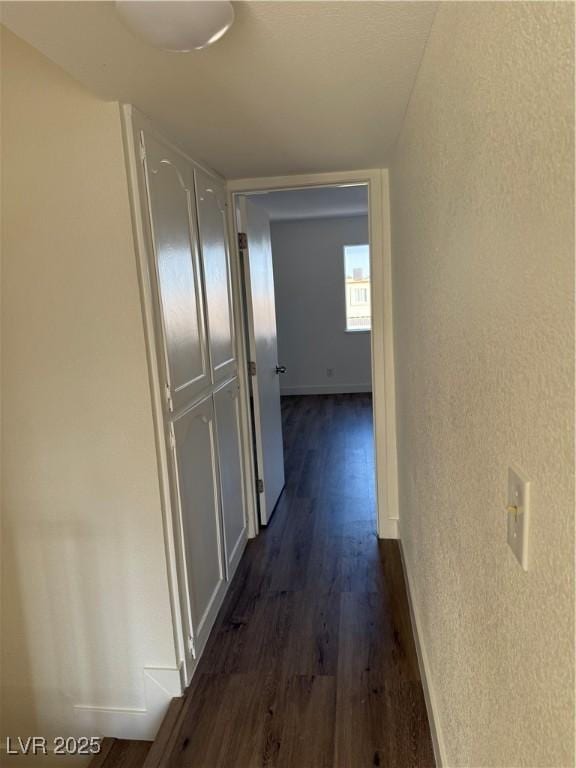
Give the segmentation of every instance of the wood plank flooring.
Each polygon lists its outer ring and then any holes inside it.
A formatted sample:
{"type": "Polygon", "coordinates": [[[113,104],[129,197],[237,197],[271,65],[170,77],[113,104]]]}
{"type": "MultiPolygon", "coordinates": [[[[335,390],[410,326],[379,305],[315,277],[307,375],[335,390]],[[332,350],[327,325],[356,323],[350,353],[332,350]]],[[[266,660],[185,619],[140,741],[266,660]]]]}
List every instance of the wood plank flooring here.
{"type": "Polygon", "coordinates": [[[160,764],[174,768],[356,768],[374,766],[426,768],[433,765],[432,747],[411,628],[397,542],[378,541],[376,534],[371,399],[369,395],[285,397],[282,404],[286,465],[286,487],[268,527],[247,547],[160,764]]]}
{"type": "Polygon", "coordinates": [[[90,760],[89,768],[142,768],[152,746],[152,742],[148,741],[127,740],[110,738],[105,738],[102,743],[100,753],[90,760]]]}

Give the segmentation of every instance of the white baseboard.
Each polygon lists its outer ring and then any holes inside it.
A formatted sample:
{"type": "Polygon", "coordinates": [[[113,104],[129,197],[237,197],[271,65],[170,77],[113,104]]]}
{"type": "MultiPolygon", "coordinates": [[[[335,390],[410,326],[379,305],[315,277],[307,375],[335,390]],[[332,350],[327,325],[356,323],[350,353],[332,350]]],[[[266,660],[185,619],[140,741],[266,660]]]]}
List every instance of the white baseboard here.
{"type": "Polygon", "coordinates": [[[150,740],[154,739],[172,699],[182,695],[180,672],[179,668],[157,668],[145,667],[143,673],[145,700],[145,707],[138,709],[93,706],[87,705],[74,705],[74,712],[78,731],[85,734],[127,739],[150,740]]]}
{"type": "Polygon", "coordinates": [[[409,570],[406,561],[401,539],[400,541],[401,559],[408,599],[412,627],[426,706],[435,759],[436,768],[447,768],[448,764],[446,757],[445,746],[440,726],[434,691],[432,683],[426,647],[422,641],[421,622],[413,598],[413,588],[409,570]]]}
{"type": "MultiPolygon", "coordinates": [[[[146,667],[143,671],[145,706],[141,708],[106,707],[80,704],[74,706],[76,729],[79,733],[125,739],[148,740],[154,739],[169,707],[172,698],[181,696],[187,681],[182,680],[182,668],[166,668],[146,667]]],[[[222,583],[222,587],[215,596],[204,620],[204,631],[200,632],[197,641],[196,658],[190,672],[190,680],[196,669],[217,614],[220,609],[232,578],[239,564],[246,545],[246,539],[242,537],[237,544],[230,566],[229,580],[222,583]]]]}
{"type": "Polygon", "coordinates": [[[246,547],[247,539],[246,535],[242,535],[237,542],[233,550],[228,567],[227,579],[229,584],[231,582],[236,572],[238,566],[246,547]]]}
{"type": "Polygon", "coordinates": [[[353,384],[313,385],[285,386],[281,387],[281,396],[296,395],[311,395],[334,394],[341,394],[364,393],[372,391],[372,385],[370,384],[353,384]]]}
{"type": "Polygon", "coordinates": [[[386,519],[379,521],[379,530],[378,534],[380,539],[399,539],[398,520],[396,519],[386,518],[386,519]]]}
{"type": "MultiPolygon", "coordinates": [[[[153,740],[164,718],[172,698],[182,695],[181,675],[179,668],[156,668],[146,667],[143,672],[145,707],[139,708],[104,707],[79,704],[74,706],[74,733],[80,735],[142,740],[153,740]]],[[[88,756],[71,756],[55,755],[52,745],[47,744],[47,755],[17,755],[17,764],[23,768],[35,765],[41,765],[47,768],[63,768],[68,765],[72,768],[81,768],[88,765],[92,758],[88,756]]],[[[0,766],[12,765],[16,758],[8,755],[4,742],[0,746],[0,766]]]]}

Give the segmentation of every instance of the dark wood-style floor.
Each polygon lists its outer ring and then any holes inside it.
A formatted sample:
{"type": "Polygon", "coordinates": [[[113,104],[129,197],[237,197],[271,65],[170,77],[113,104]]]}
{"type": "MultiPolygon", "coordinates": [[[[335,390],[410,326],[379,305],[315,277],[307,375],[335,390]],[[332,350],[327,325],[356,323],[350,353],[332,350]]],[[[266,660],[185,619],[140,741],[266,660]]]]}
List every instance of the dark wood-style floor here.
{"type": "Polygon", "coordinates": [[[93,758],[89,764],[89,768],[142,768],[153,744],[149,741],[128,740],[120,739],[106,738],[102,741],[100,753],[93,758]]]}
{"type": "Polygon", "coordinates": [[[172,768],[357,768],[377,766],[423,768],[434,763],[397,542],[378,541],[376,534],[371,399],[369,395],[285,397],[282,402],[286,466],[286,487],[269,526],[247,548],[203,656],[161,763],[172,768]]]}

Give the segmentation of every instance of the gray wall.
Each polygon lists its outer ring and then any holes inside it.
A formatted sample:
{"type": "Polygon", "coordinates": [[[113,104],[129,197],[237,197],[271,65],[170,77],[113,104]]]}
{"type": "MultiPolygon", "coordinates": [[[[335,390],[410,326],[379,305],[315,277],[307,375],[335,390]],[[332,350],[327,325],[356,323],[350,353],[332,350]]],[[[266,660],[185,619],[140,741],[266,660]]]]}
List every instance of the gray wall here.
{"type": "Polygon", "coordinates": [[[271,222],[271,230],[276,298],[279,362],[287,367],[287,373],[282,376],[282,394],[293,394],[366,391],[371,390],[371,366],[370,333],[346,333],[345,328],[345,305],[343,259],[343,245],[368,243],[368,216],[352,216],[348,217],[271,222]],[[333,376],[326,374],[329,368],[333,369],[333,376]]]}

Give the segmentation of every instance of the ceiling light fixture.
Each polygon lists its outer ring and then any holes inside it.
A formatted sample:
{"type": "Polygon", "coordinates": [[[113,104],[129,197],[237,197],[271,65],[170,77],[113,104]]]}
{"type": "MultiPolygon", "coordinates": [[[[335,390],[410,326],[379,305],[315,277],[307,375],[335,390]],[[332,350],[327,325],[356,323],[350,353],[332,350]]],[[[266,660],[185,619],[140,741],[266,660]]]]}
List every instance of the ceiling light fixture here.
{"type": "Polygon", "coordinates": [[[175,52],[187,52],[204,48],[216,42],[227,32],[234,20],[234,10],[231,2],[220,0],[201,1],[197,0],[117,0],[115,8],[130,30],[152,46],[175,52]]]}

